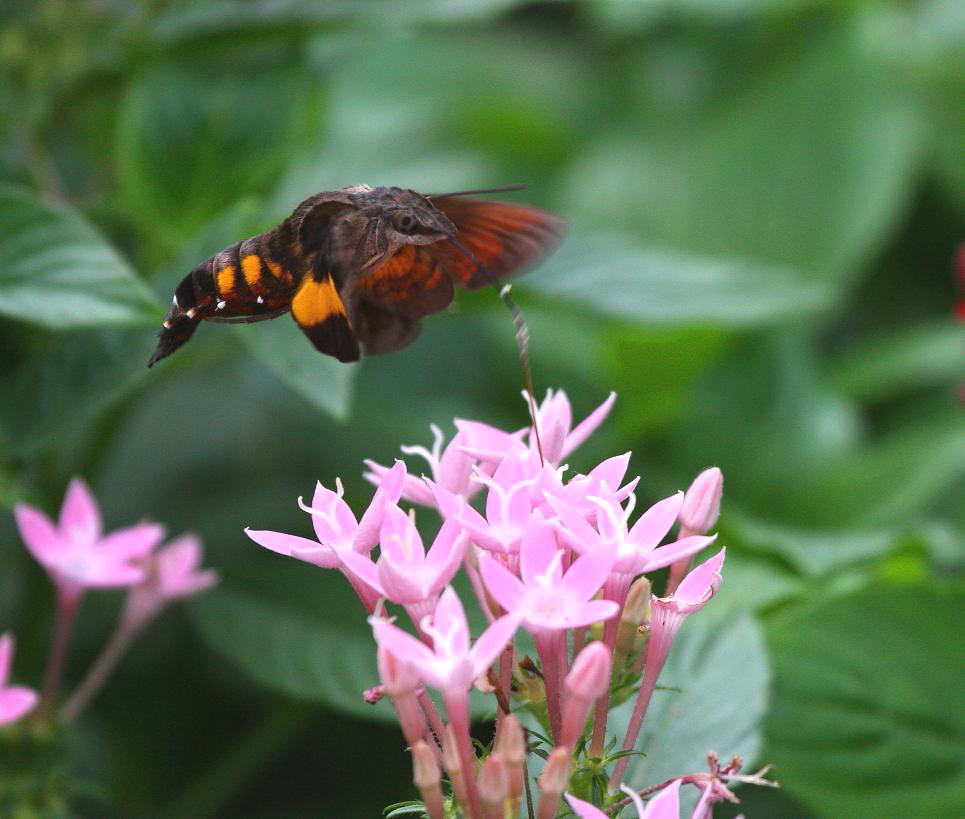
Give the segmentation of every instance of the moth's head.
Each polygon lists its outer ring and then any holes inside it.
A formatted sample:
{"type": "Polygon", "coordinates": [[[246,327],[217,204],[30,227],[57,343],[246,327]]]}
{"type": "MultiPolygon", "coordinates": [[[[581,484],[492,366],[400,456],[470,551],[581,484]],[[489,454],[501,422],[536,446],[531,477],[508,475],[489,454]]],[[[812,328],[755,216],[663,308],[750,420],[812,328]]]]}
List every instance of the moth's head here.
{"type": "Polygon", "coordinates": [[[414,191],[406,190],[397,190],[381,204],[379,211],[390,245],[400,246],[405,244],[426,245],[450,238],[456,238],[457,228],[446,215],[436,208],[424,197],[414,191]]]}

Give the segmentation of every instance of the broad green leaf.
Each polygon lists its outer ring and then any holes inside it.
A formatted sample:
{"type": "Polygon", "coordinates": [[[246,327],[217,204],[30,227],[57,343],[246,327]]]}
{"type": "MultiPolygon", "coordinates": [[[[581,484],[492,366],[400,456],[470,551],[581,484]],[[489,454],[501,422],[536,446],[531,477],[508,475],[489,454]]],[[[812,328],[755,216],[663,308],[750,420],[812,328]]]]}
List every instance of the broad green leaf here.
{"type": "Polygon", "coordinates": [[[843,598],[812,602],[771,623],[767,637],[775,674],[773,706],[766,723],[769,759],[776,767],[783,787],[822,816],[874,817],[891,816],[959,816],[965,814],[965,771],[962,738],[965,734],[965,644],[957,627],[965,615],[965,593],[930,584],[869,589],[843,598]]]}
{"type": "MultiPolygon", "coordinates": [[[[637,748],[647,754],[631,761],[625,781],[640,788],[690,773],[706,770],[708,751],[715,750],[723,760],[740,753],[748,766],[757,759],[762,740],[762,722],[767,706],[770,674],[761,627],[746,613],[723,620],[706,616],[714,604],[712,600],[705,609],[689,618],[680,629],[646,715],[637,748]]],[[[607,735],[614,734],[622,741],[634,703],[633,698],[611,712],[607,735]]]]}
{"type": "Polygon", "coordinates": [[[216,64],[159,64],[147,68],[132,80],[122,104],[117,143],[121,201],[147,238],[169,252],[243,196],[261,192],[273,183],[309,130],[316,131],[316,111],[318,82],[306,71],[254,60],[233,65],[230,72],[219,70],[216,64]]]}
{"type": "Polygon", "coordinates": [[[246,568],[191,604],[191,613],[206,640],[260,683],[300,698],[325,702],[341,710],[376,719],[393,720],[396,716],[387,703],[373,708],[362,701],[362,692],[377,682],[375,645],[363,608],[342,575],[265,552],[260,554],[255,544],[252,553],[246,556],[246,568]]]}
{"type": "Polygon", "coordinates": [[[819,282],[803,280],[788,269],[776,265],[698,255],[636,243],[622,236],[591,235],[572,237],[538,269],[521,281],[521,288],[531,288],[541,294],[590,309],[602,315],[657,325],[706,322],[735,326],[764,324],[819,311],[829,304],[830,289],[819,282]]]}
{"type": "Polygon", "coordinates": [[[254,355],[291,388],[315,406],[338,419],[345,419],[349,412],[353,383],[360,365],[345,364],[316,350],[290,317],[286,315],[273,320],[237,328],[254,355]]]}
{"type": "Polygon", "coordinates": [[[0,315],[58,330],[105,325],[141,324],[159,319],[159,309],[147,289],[116,250],[74,211],[47,203],[31,192],[0,186],[0,290],[0,315]]]}
{"type": "Polygon", "coordinates": [[[904,78],[890,75],[869,47],[859,14],[852,21],[840,21],[789,54],[785,63],[713,112],[703,122],[682,127],[656,122],[622,135],[606,135],[576,162],[567,184],[566,213],[595,226],[635,230],[649,242],[703,255],[751,259],[790,266],[809,276],[834,280],[858,272],[906,207],[920,153],[921,135],[904,78]]]}
{"type": "Polygon", "coordinates": [[[850,397],[862,400],[879,400],[898,392],[934,384],[952,384],[965,374],[965,327],[950,320],[898,330],[886,335],[877,336],[864,343],[852,347],[831,366],[831,377],[836,387],[850,397]]]}

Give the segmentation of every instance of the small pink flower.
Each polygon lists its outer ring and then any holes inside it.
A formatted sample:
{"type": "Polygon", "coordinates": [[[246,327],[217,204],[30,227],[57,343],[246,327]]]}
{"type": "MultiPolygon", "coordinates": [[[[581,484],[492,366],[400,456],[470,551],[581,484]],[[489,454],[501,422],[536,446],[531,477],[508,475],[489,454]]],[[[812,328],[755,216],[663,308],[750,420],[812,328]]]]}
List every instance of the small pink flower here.
{"type": "Polygon", "coordinates": [[[440,597],[433,616],[424,618],[420,629],[432,637],[433,644],[431,648],[382,618],[371,616],[370,621],[378,644],[403,662],[417,669],[425,682],[442,691],[457,694],[468,692],[476,678],[487,670],[518,628],[519,618],[511,615],[501,617],[492,622],[471,648],[468,626],[462,604],[451,587],[445,590],[440,597]]]}
{"type": "MultiPolygon", "coordinates": [[[[638,793],[625,785],[620,785],[620,790],[627,794],[635,808],[639,819],[679,819],[679,791],[681,780],[677,779],[650,799],[645,804],[638,793]]],[[[580,819],[611,819],[608,815],[593,805],[567,793],[565,796],[571,807],[580,819]]]]}
{"type": "Polygon", "coordinates": [[[20,719],[34,708],[39,698],[36,692],[29,688],[21,686],[7,686],[12,665],[14,652],[14,637],[8,632],[0,636],[0,725],[11,723],[20,719]]]}
{"type": "Polygon", "coordinates": [[[103,535],[100,513],[95,500],[84,481],[78,477],[71,481],[62,506],[57,526],[41,511],[26,504],[16,504],[14,513],[21,536],[28,549],[64,593],[77,598],[84,589],[131,586],[144,578],[143,558],[153,550],[163,536],[165,530],[159,524],[144,522],[103,535]]]}
{"type": "MultiPolygon", "coordinates": [[[[608,415],[616,399],[616,394],[611,392],[607,399],[573,429],[572,426],[572,408],[568,398],[563,390],[553,391],[547,389],[547,394],[537,411],[538,426],[544,459],[550,464],[558,465],[582,444],[599,426],[608,415]]],[[[530,431],[529,440],[531,449],[535,449],[536,443],[535,438],[530,431]]],[[[528,396],[524,391],[523,398],[528,401],[528,396]]]]}
{"type": "Polygon", "coordinates": [[[394,504],[386,507],[379,539],[381,553],[376,565],[368,557],[353,551],[344,552],[341,556],[345,566],[382,595],[391,601],[405,606],[416,623],[433,609],[439,594],[456,573],[464,556],[467,540],[458,524],[452,521],[445,521],[427,553],[412,519],[394,504]]]}
{"type": "Polygon", "coordinates": [[[494,598],[505,610],[519,615],[525,628],[535,634],[586,626],[612,617],[618,612],[618,605],[611,601],[592,600],[613,568],[614,552],[603,548],[590,551],[580,557],[564,572],[562,565],[564,554],[558,545],[554,529],[544,521],[539,512],[534,512],[523,534],[520,555],[520,579],[498,561],[484,554],[480,555],[480,569],[487,588],[494,598]]]}
{"type": "Polygon", "coordinates": [[[201,542],[196,536],[188,534],[176,539],[148,558],[146,578],[131,589],[125,603],[124,617],[131,623],[143,623],[150,619],[162,608],[170,602],[197,594],[214,585],[219,579],[214,570],[199,570],[202,556],[201,542]]]}

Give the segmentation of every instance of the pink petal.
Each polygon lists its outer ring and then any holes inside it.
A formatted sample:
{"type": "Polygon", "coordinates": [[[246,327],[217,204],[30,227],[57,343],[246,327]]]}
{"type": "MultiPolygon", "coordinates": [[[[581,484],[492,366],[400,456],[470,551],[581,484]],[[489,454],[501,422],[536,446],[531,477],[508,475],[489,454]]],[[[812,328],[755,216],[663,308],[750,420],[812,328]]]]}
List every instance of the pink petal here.
{"type": "Polygon", "coordinates": [[[424,561],[425,553],[421,538],[409,516],[397,506],[393,504],[386,507],[382,520],[379,536],[382,558],[388,560],[403,570],[407,566],[420,566],[424,561]]]}
{"type": "Polygon", "coordinates": [[[74,477],[71,482],[64,499],[59,518],[59,527],[61,534],[67,537],[75,537],[90,544],[100,537],[102,530],[100,513],[95,500],[86,483],[79,477],[74,477]]]}
{"type": "Polygon", "coordinates": [[[633,574],[647,573],[669,566],[680,559],[689,557],[701,551],[715,541],[716,536],[691,536],[657,548],[643,555],[639,563],[639,567],[634,567],[633,574]]]}
{"type": "Polygon", "coordinates": [[[474,461],[460,449],[465,442],[466,434],[458,431],[456,435],[443,451],[440,457],[435,477],[438,482],[458,494],[465,494],[469,488],[474,461]]]}
{"type": "Polygon", "coordinates": [[[605,813],[590,803],[580,799],[566,792],[564,795],[571,808],[580,819],[610,819],[605,813]]]}
{"type": "Polygon", "coordinates": [[[632,542],[638,551],[647,551],[656,547],[669,531],[676,520],[684,499],[684,492],[677,492],[676,494],[657,502],[642,514],[630,531],[628,540],[632,542]]]}
{"type": "Polygon", "coordinates": [[[39,510],[26,504],[19,503],[14,506],[15,519],[22,539],[30,552],[38,562],[46,566],[50,561],[55,560],[57,554],[63,552],[63,543],[49,518],[39,510]]]}
{"type": "Polygon", "coordinates": [[[615,561],[616,553],[614,548],[602,545],[583,554],[573,562],[564,576],[560,584],[560,590],[576,599],[588,600],[596,594],[603,585],[612,570],[615,561]]]}
{"type": "Polygon", "coordinates": [[[443,591],[437,604],[432,620],[433,629],[449,637],[449,648],[452,654],[459,656],[467,655],[469,648],[469,631],[464,609],[457,594],[450,586],[443,591]]]}
{"type": "Polygon", "coordinates": [[[457,571],[464,557],[468,541],[458,524],[452,521],[445,521],[427,554],[424,568],[432,576],[431,587],[433,592],[438,592],[450,581],[457,571]]]}
{"type": "Polygon", "coordinates": [[[503,609],[507,611],[515,611],[521,606],[526,595],[526,590],[522,582],[504,566],[495,559],[485,554],[479,554],[479,566],[486,588],[503,609]]]}
{"type": "Polygon", "coordinates": [[[679,789],[682,781],[678,779],[651,798],[647,803],[644,811],[641,815],[641,819],[679,819],[680,808],[679,803],[679,789]]]}
{"type": "Polygon", "coordinates": [[[117,561],[124,561],[143,557],[154,549],[164,537],[165,530],[162,525],[148,522],[144,522],[112,532],[100,540],[97,546],[97,550],[101,556],[117,561]]]}
{"type": "Polygon", "coordinates": [[[432,651],[424,644],[406,632],[381,618],[371,617],[369,621],[373,629],[375,638],[380,647],[392,654],[401,662],[405,663],[418,670],[420,675],[424,675],[427,669],[435,666],[436,659],[432,651]]]}
{"type": "Polygon", "coordinates": [[[347,550],[340,555],[343,568],[377,592],[379,596],[387,596],[395,602],[401,602],[394,599],[392,595],[386,592],[382,585],[378,568],[368,555],[347,550]]]}
{"type": "MultiPolygon", "coordinates": [[[[332,549],[322,546],[316,541],[294,535],[266,530],[252,530],[245,528],[245,532],[253,541],[270,550],[286,556],[293,556],[296,550],[303,554],[321,552],[328,557],[324,564],[318,563],[326,568],[333,568],[341,565],[338,557],[332,549]]],[[[309,562],[317,562],[313,560],[309,562]]]]}
{"type": "Polygon", "coordinates": [[[726,550],[722,548],[719,552],[691,571],[680,584],[672,597],[674,601],[683,606],[698,605],[703,604],[718,588],[722,579],[720,572],[724,561],[726,550]]]}
{"type": "Polygon", "coordinates": [[[15,686],[0,690],[0,725],[10,723],[20,719],[32,710],[39,699],[37,693],[31,689],[19,686],[15,686]]]}
{"type": "MultiPolygon", "coordinates": [[[[546,422],[540,422],[539,436],[543,457],[548,463],[557,464],[562,456],[562,452],[569,426],[565,426],[559,418],[546,422]]],[[[531,434],[531,438],[535,448],[535,437],[531,434]]]]}
{"type": "Polygon", "coordinates": [[[324,487],[321,483],[317,482],[311,505],[312,509],[318,510],[324,514],[311,514],[312,524],[319,542],[336,548],[347,546],[355,536],[358,528],[357,520],[351,510],[338,493],[324,487]]]}
{"type": "Polygon", "coordinates": [[[557,514],[563,526],[556,528],[565,538],[568,543],[578,552],[582,552],[593,549],[602,541],[598,532],[571,506],[564,501],[551,495],[546,495],[546,501],[557,514]]]}
{"type": "Polygon", "coordinates": [[[584,442],[599,426],[610,412],[616,399],[616,392],[611,392],[607,399],[579,424],[573,430],[567,437],[565,444],[560,457],[565,458],[584,442]]]}
{"type": "Polygon", "coordinates": [[[524,584],[528,586],[535,585],[550,567],[560,549],[553,528],[546,523],[538,511],[534,511],[522,534],[520,550],[520,575],[524,584]]]}
{"type": "Polygon", "coordinates": [[[569,628],[589,626],[613,618],[619,611],[619,606],[616,602],[607,600],[592,600],[569,610],[566,615],[565,627],[569,628]]]}
{"type": "Polygon", "coordinates": [[[478,639],[470,651],[469,656],[473,671],[473,678],[478,677],[486,671],[512,638],[519,626],[520,616],[516,614],[508,614],[493,621],[478,639]]]}

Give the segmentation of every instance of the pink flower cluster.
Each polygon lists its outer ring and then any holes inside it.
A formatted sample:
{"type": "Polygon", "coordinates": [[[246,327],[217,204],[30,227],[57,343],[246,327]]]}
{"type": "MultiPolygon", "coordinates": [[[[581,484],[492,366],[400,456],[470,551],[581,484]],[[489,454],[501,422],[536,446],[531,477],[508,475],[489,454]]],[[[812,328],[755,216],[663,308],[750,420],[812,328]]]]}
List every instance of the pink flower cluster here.
{"type": "MultiPolygon", "coordinates": [[[[466,817],[517,815],[526,771],[527,743],[513,705],[537,713],[550,742],[546,764],[538,779],[539,817],[555,817],[577,765],[609,772],[608,805],[615,803],[629,754],[604,754],[611,682],[643,671],[640,692],[621,749],[633,749],[654,687],[682,621],[710,601],[720,583],[724,549],[688,572],[693,556],[712,545],[723,480],[717,468],[700,474],[687,493],[677,492],[634,516],[638,478],[628,479],[629,453],[610,458],[583,474],[570,474],[563,462],[604,420],[614,403],[613,395],[575,427],[567,395],[550,391],[536,412],[537,435],[530,429],[507,432],[476,421],[456,420],[456,434],[446,445],[437,427],[433,448],[403,447],[404,453],[423,457],[430,476],[415,477],[401,460],[389,467],[368,461],[366,477],[378,488],[360,520],[349,509],[338,481],[334,492],[318,484],[310,505],[298,502],[311,516],[317,540],[277,532],[245,530],[254,541],[273,551],[344,573],[369,616],[378,651],[381,686],[366,693],[369,702],[388,695],[413,753],[415,780],[430,818],[444,817],[440,764],[466,817]],[[468,695],[472,686],[495,695],[497,716],[494,743],[480,762],[470,740],[468,695]],[[462,567],[488,627],[473,641],[462,601],[449,583],[462,567]],[[415,525],[414,514],[398,507],[401,500],[434,509],[443,521],[428,550],[415,525]],[[652,596],[645,574],[671,566],[671,583],[664,597],[652,596]],[[530,634],[539,662],[518,655],[513,640],[520,629],[530,634]],[[401,606],[413,628],[408,632],[395,623],[389,605],[401,606]],[[439,691],[445,710],[444,720],[425,688],[439,691]],[[580,742],[595,705],[589,742],[580,742]],[[478,510],[469,501],[481,490],[486,495],[478,510]]],[[[649,818],[676,815],[676,782],[640,810],[649,818]]],[[[566,797],[576,812],[597,810],[580,800],[586,793],[566,797]]],[[[705,803],[715,798],[707,787],[705,803]]]]}
{"type": "Polygon", "coordinates": [[[45,719],[56,695],[73,623],[82,598],[88,590],[119,588],[129,589],[116,631],[96,663],[60,711],[61,719],[70,722],[97,692],[131,640],[170,602],[201,592],[218,581],[214,571],[200,571],[201,541],[187,534],[158,549],[165,529],[157,523],[143,522],[105,534],[98,505],[83,479],[74,478],[69,486],[56,523],[35,507],[21,503],[14,507],[15,520],[26,547],[51,578],[57,590],[57,620],[41,696],[31,689],[6,686],[13,654],[13,637],[6,633],[0,640],[0,724],[15,721],[36,707],[39,721],[45,719]]]}

